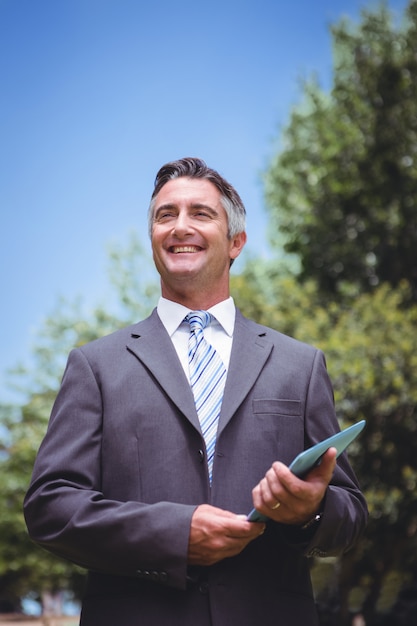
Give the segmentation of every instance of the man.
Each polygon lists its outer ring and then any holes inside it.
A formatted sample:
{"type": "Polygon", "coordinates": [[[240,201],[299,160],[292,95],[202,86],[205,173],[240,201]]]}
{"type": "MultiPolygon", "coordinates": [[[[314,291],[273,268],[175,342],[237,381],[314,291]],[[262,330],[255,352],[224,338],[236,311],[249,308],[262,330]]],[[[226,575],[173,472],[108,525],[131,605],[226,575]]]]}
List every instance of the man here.
{"type": "Polygon", "coordinates": [[[327,451],[321,464],[301,480],[286,467],[300,451],[339,430],[322,352],[244,318],[235,307],[229,292],[229,268],[245,244],[245,209],[236,191],[217,173],[200,160],[187,158],[163,166],[157,176],[149,213],[153,257],[161,279],[161,300],[149,319],[72,351],[25,501],[25,513],[30,536],[47,549],[90,570],[80,621],[83,626],[230,626],[317,625],[307,556],[341,554],[352,546],[366,524],[367,507],[345,455],[336,464],[334,448],[327,451]],[[253,506],[270,520],[265,524],[246,521],[246,516],[253,506]],[[216,375],[216,387],[202,379],[202,358],[216,375]],[[205,407],[209,407],[210,427],[203,424],[205,407]]]}

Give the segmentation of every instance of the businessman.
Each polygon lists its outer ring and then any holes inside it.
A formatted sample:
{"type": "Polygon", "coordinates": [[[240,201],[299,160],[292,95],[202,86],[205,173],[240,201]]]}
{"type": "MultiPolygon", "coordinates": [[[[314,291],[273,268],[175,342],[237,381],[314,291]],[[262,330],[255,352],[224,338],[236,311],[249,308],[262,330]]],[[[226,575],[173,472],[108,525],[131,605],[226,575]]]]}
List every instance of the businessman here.
{"type": "Polygon", "coordinates": [[[352,547],[368,519],[366,504],[345,454],[336,461],[333,447],[325,455],[321,464],[300,480],[286,466],[302,450],[339,430],[334,410],[332,390],[321,351],[242,317],[229,293],[229,269],[246,243],[244,206],[237,192],[222,176],[199,159],[187,158],[164,165],[157,175],[149,209],[149,226],[154,261],[161,280],[161,297],[154,312],[143,321],[71,351],[44,441],[40,448],[25,503],[25,517],[31,538],[47,549],[89,570],[80,623],[84,626],[255,626],[313,626],[318,624],[309,574],[308,557],[338,555],[352,547]],[[253,506],[269,520],[265,523],[252,523],[245,518],[253,506]]]}

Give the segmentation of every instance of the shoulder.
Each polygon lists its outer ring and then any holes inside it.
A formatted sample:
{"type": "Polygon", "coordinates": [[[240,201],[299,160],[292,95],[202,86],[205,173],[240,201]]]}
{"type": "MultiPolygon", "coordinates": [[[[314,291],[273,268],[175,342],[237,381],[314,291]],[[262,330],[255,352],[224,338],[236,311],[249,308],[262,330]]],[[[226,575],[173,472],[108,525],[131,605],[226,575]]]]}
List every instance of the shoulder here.
{"type": "Polygon", "coordinates": [[[159,329],[162,325],[155,308],[149,317],[137,323],[124,327],[104,336],[87,343],[74,350],[80,351],[87,357],[103,353],[110,353],[120,348],[124,350],[131,339],[159,329]]]}
{"type": "Polygon", "coordinates": [[[241,326],[245,331],[259,336],[270,342],[281,351],[312,356],[321,351],[318,348],[312,345],[298,340],[277,330],[257,323],[243,316],[241,312],[237,308],[236,313],[236,324],[241,326]]]}

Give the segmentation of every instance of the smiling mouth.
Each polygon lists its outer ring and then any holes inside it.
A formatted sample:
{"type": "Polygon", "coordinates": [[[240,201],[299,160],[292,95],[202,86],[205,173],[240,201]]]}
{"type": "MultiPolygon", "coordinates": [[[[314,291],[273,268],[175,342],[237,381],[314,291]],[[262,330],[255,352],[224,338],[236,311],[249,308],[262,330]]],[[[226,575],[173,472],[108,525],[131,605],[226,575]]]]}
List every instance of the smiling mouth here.
{"type": "Polygon", "coordinates": [[[186,253],[195,253],[201,251],[202,248],[195,246],[171,246],[169,251],[175,254],[186,253]]]}

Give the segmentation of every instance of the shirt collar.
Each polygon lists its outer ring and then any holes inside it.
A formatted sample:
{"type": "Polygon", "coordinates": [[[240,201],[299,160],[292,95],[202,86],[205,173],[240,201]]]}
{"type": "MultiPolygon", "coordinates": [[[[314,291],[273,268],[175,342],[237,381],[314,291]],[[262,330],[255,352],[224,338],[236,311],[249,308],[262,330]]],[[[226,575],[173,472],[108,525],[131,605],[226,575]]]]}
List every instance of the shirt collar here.
{"type": "MultiPolygon", "coordinates": [[[[157,312],[169,335],[172,336],[181,324],[186,316],[190,311],[190,309],[178,303],[174,302],[160,296],[157,307],[157,312]]],[[[222,327],[225,332],[232,338],[236,312],[233,297],[229,298],[215,305],[208,310],[222,327]]]]}

